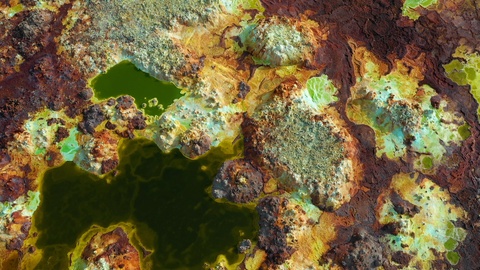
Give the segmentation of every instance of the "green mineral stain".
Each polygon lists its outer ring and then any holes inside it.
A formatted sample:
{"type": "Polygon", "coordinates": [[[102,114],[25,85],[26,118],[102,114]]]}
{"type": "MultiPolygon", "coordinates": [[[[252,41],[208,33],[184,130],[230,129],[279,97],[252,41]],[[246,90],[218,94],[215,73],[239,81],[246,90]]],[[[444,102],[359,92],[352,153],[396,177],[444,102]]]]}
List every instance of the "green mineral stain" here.
{"type": "Polygon", "coordinates": [[[451,237],[454,234],[455,228],[454,224],[450,221],[448,223],[447,221],[447,226],[446,235],[447,237],[451,237]]]}
{"type": "Polygon", "coordinates": [[[454,59],[449,63],[445,65],[444,64],[444,68],[447,73],[451,73],[451,72],[456,70],[458,71],[462,69],[463,69],[463,65],[458,59],[454,59]]]}
{"type": "MultiPolygon", "coordinates": [[[[470,85],[470,91],[477,102],[480,100],[480,76],[478,75],[480,72],[480,54],[477,52],[471,53],[467,47],[459,46],[453,56],[458,59],[454,59],[449,63],[443,66],[448,77],[453,81],[459,85],[470,85]]],[[[480,107],[477,111],[477,114],[480,115],[480,107]]]]}
{"type": "Polygon", "coordinates": [[[10,210],[12,206],[10,202],[6,201],[8,202],[0,203],[0,218],[2,218],[7,215],[10,214],[11,211],[10,210]]]}
{"type": "Polygon", "coordinates": [[[224,154],[220,149],[213,149],[208,155],[196,160],[187,160],[177,149],[168,154],[163,154],[154,143],[143,139],[124,142],[121,147],[120,160],[117,175],[110,174],[103,179],[82,170],[70,161],[46,172],[41,187],[41,203],[34,216],[34,225],[38,231],[37,247],[44,250],[44,255],[36,269],[67,269],[68,261],[67,253],[73,249],[79,237],[93,225],[104,227],[121,222],[127,222],[136,226],[140,242],[149,250],[154,252],[144,260],[152,264],[154,269],[202,269],[205,262],[214,262],[218,254],[224,254],[231,263],[242,259],[236,252],[236,246],[243,238],[256,239],[258,218],[254,209],[214,201],[210,196],[209,187],[218,169],[226,158],[233,156],[224,154]]]}
{"type": "Polygon", "coordinates": [[[77,141],[76,136],[78,134],[78,130],[75,128],[71,130],[70,129],[69,136],[61,142],[59,143],[60,149],[60,151],[65,161],[73,161],[76,154],[80,148],[80,147],[77,141]]]}
{"type": "Polygon", "coordinates": [[[122,95],[129,95],[135,98],[135,102],[138,108],[144,108],[144,112],[149,115],[159,115],[176,99],[181,97],[181,90],[171,83],[158,80],[137,68],[134,64],[128,61],[123,61],[108,70],[107,72],[96,77],[92,80],[91,85],[94,90],[96,98],[101,100],[122,95]]]}
{"type": "Polygon", "coordinates": [[[476,72],[475,69],[467,67],[466,69],[465,67],[465,71],[467,79],[467,80],[471,81],[475,80],[476,76],[476,72]]]}
{"type": "Polygon", "coordinates": [[[259,57],[252,56],[252,60],[254,61],[255,65],[260,65],[267,66],[271,65],[271,60],[269,59],[263,59],[259,57]]]}
{"type": "Polygon", "coordinates": [[[451,237],[456,240],[461,242],[461,241],[465,240],[467,234],[466,230],[462,228],[456,227],[453,231],[451,237]]]}
{"type": "Polygon", "coordinates": [[[226,8],[228,12],[237,14],[241,12],[240,8],[244,10],[254,9],[264,13],[265,8],[262,5],[261,1],[257,0],[222,0],[221,2],[226,8]]]}
{"type": "Polygon", "coordinates": [[[37,155],[45,155],[47,151],[46,150],[45,148],[40,148],[36,149],[36,150],[34,154],[37,155]]]}
{"type": "Polygon", "coordinates": [[[468,124],[463,124],[465,125],[460,126],[458,130],[459,133],[463,140],[464,140],[471,136],[470,127],[468,124]]]}
{"type": "Polygon", "coordinates": [[[240,33],[238,37],[239,37],[242,44],[244,44],[246,43],[248,38],[254,30],[258,25],[257,23],[252,23],[250,24],[246,24],[243,26],[244,28],[242,32],[240,33]]]}
{"type": "Polygon", "coordinates": [[[422,161],[422,163],[425,169],[429,169],[432,168],[433,164],[433,161],[431,157],[424,157],[422,161]]]}
{"type": "Polygon", "coordinates": [[[448,261],[453,265],[455,265],[459,262],[460,258],[460,255],[456,252],[452,251],[448,251],[446,256],[448,261]]]}
{"type": "Polygon", "coordinates": [[[18,13],[24,10],[25,7],[21,4],[17,4],[17,5],[11,7],[9,11],[9,17],[13,17],[14,16],[18,13]]]}
{"type": "Polygon", "coordinates": [[[444,244],[444,245],[446,249],[452,251],[450,250],[454,250],[458,245],[458,242],[455,240],[451,238],[449,238],[444,244]]]}
{"type": "Polygon", "coordinates": [[[468,83],[467,78],[467,74],[462,70],[453,70],[449,75],[450,79],[456,83],[460,85],[464,85],[468,83]]]}
{"type": "Polygon", "coordinates": [[[88,266],[85,261],[81,260],[77,260],[74,264],[73,269],[78,270],[83,269],[81,270],[85,269],[88,269],[88,266]]]}
{"type": "Polygon", "coordinates": [[[317,105],[321,107],[337,101],[339,99],[335,95],[337,92],[337,90],[333,84],[326,75],[321,75],[320,77],[316,77],[310,78],[307,82],[307,88],[308,92],[312,99],[317,105]]]}
{"type": "Polygon", "coordinates": [[[28,200],[26,206],[26,208],[27,210],[32,212],[36,211],[37,208],[40,203],[40,193],[38,192],[28,191],[28,200]]]}
{"type": "Polygon", "coordinates": [[[414,9],[421,6],[422,7],[426,8],[432,5],[437,3],[437,0],[406,0],[404,3],[403,8],[402,6],[403,15],[415,20],[419,18],[420,14],[416,11],[414,9]]]}

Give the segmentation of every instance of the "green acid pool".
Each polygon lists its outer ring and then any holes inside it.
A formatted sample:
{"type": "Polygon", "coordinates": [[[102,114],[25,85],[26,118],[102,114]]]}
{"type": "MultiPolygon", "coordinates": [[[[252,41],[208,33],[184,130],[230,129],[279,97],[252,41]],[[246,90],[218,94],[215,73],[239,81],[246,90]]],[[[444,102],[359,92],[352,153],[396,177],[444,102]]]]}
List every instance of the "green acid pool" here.
{"type": "Polygon", "coordinates": [[[136,226],[140,240],[146,249],[154,252],[146,258],[153,265],[153,269],[203,269],[204,263],[213,263],[219,254],[224,254],[230,262],[240,260],[239,256],[236,252],[236,246],[243,238],[255,239],[257,231],[258,218],[254,209],[214,201],[210,196],[209,188],[218,169],[228,156],[218,149],[213,149],[211,153],[197,160],[189,160],[176,150],[169,154],[163,154],[154,143],[143,139],[124,141],[120,150],[120,164],[115,177],[113,173],[103,179],[82,170],[70,162],[46,172],[41,188],[41,203],[34,216],[34,225],[38,233],[37,247],[45,252],[37,269],[67,269],[69,262],[67,253],[75,247],[78,238],[94,224],[104,227],[121,222],[127,222],[136,226]]]}
{"type": "Polygon", "coordinates": [[[134,64],[128,61],[123,61],[112,67],[104,74],[99,75],[92,80],[90,84],[94,90],[96,99],[100,100],[107,99],[111,97],[116,97],[122,95],[129,95],[135,98],[136,107],[143,110],[148,115],[159,115],[176,99],[182,97],[181,90],[172,83],[158,80],[137,68],[134,64]]]}

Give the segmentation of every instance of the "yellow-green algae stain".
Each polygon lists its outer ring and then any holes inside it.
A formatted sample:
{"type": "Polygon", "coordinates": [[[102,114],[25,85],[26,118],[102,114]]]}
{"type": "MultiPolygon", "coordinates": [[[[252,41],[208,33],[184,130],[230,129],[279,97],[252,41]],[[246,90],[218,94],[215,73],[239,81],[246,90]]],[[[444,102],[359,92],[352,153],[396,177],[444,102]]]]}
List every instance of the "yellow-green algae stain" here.
{"type": "Polygon", "coordinates": [[[437,0],[405,0],[405,1],[402,8],[402,14],[414,20],[418,19],[421,15],[414,9],[420,7],[427,8],[433,5],[437,4],[437,0]]]}
{"type": "Polygon", "coordinates": [[[41,187],[41,203],[34,216],[34,225],[38,235],[36,247],[43,250],[43,258],[35,269],[66,269],[69,263],[68,252],[72,251],[80,237],[93,225],[106,227],[123,221],[136,227],[139,240],[147,249],[155,252],[145,259],[144,265],[152,265],[153,269],[199,269],[206,263],[215,262],[219,254],[225,255],[229,262],[238,262],[241,258],[236,252],[236,245],[243,238],[255,239],[258,219],[254,210],[250,208],[215,202],[210,196],[208,190],[211,182],[222,162],[233,155],[224,153],[218,147],[196,161],[186,159],[176,150],[164,155],[153,142],[141,139],[123,142],[120,151],[120,164],[115,176],[110,174],[103,179],[82,170],[71,162],[46,172],[41,187]]]}
{"type": "Polygon", "coordinates": [[[254,9],[264,13],[265,9],[262,4],[261,1],[257,0],[221,0],[221,3],[226,9],[229,13],[236,13],[234,14],[241,13],[243,9],[244,10],[254,9]]]}
{"type": "Polygon", "coordinates": [[[464,240],[467,234],[466,230],[453,224],[456,220],[466,218],[466,212],[461,208],[450,203],[451,198],[447,190],[443,189],[427,178],[419,179],[419,174],[410,175],[406,174],[398,174],[393,177],[391,184],[391,192],[395,192],[403,199],[416,206],[420,210],[412,215],[405,213],[398,213],[390,199],[392,193],[386,192],[380,196],[377,216],[379,223],[384,225],[394,223],[399,225],[398,235],[388,234],[382,238],[390,247],[394,251],[402,251],[413,256],[410,262],[410,267],[421,265],[421,269],[430,269],[432,261],[438,259],[434,251],[444,254],[445,258],[453,265],[457,264],[460,258],[457,252],[454,251],[458,244],[464,240]]]}
{"type": "MultiPolygon", "coordinates": [[[[469,136],[467,126],[465,131],[465,122],[463,118],[448,109],[447,104],[448,100],[442,99],[437,108],[432,105],[431,98],[437,94],[435,90],[428,85],[419,85],[419,78],[411,75],[402,61],[397,61],[392,71],[387,74],[381,74],[379,65],[373,60],[373,56],[367,52],[362,57],[362,69],[365,73],[362,77],[358,77],[356,85],[351,88],[352,96],[347,105],[347,116],[356,123],[370,126],[375,132],[378,158],[384,154],[391,159],[399,159],[404,158],[409,154],[413,154],[415,169],[425,172],[429,172],[441,163],[446,152],[446,145],[454,145],[459,146],[464,139],[469,136]]],[[[410,73],[419,73],[420,70],[413,69],[410,73]]]]}
{"type": "Polygon", "coordinates": [[[24,10],[25,8],[25,6],[21,4],[17,4],[7,9],[8,18],[9,17],[13,17],[18,13],[24,10]]]}
{"type": "Polygon", "coordinates": [[[116,97],[122,95],[129,95],[135,98],[135,102],[138,108],[142,108],[147,115],[159,115],[176,99],[182,96],[179,89],[171,83],[158,80],[137,68],[135,65],[128,61],[123,61],[110,68],[107,72],[96,77],[90,82],[95,91],[95,97],[100,100],[107,99],[111,97],[116,97]]]}
{"type": "Polygon", "coordinates": [[[319,107],[324,107],[334,102],[338,101],[338,98],[335,96],[337,92],[336,88],[326,75],[322,75],[319,77],[314,77],[310,78],[307,82],[307,87],[308,93],[315,104],[319,107]]]}
{"type": "MultiPolygon", "coordinates": [[[[453,56],[453,57],[458,58],[453,60],[449,63],[444,66],[447,76],[453,81],[459,85],[469,85],[471,93],[477,102],[480,102],[480,54],[477,52],[473,53],[468,51],[467,47],[459,46],[453,56]]],[[[480,107],[477,111],[477,114],[480,115],[480,107]]]]}
{"type": "Polygon", "coordinates": [[[463,124],[465,125],[460,126],[458,130],[458,131],[462,138],[464,140],[470,137],[471,134],[470,127],[468,124],[463,124]]]}

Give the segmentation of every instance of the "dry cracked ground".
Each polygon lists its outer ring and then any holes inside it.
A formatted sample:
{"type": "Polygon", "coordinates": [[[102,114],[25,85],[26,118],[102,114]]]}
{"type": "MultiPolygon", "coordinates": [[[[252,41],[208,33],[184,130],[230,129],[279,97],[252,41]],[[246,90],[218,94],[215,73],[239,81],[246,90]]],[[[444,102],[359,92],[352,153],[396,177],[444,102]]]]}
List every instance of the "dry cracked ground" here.
{"type": "MultiPolygon", "coordinates": [[[[42,258],[43,250],[35,246],[37,235],[32,218],[41,200],[42,177],[47,170],[69,161],[86,171],[101,176],[114,173],[119,163],[119,147],[124,141],[139,138],[151,139],[164,153],[178,148],[184,156],[194,160],[214,149],[231,150],[233,144],[243,140],[243,152],[226,161],[212,180],[211,197],[222,203],[254,206],[258,215],[259,237],[241,245],[242,259],[236,263],[221,259],[204,267],[219,269],[480,269],[480,171],[478,164],[480,145],[479,101],[480,97],[480,0],[213,0],[163,1],[101,0],[73,1],[0,0],[0,269],[33,269],[42,258]],[[183,95],[156,115],[147,114],[133,97],[126,95],[105,99],[97,98],[91,86],[91,80],[125,59],[157,79],[171,82],[181,89],[183,95]]],[[[126,223],[106,228],[93,228],[70,254],[70,269],[85,269],[150,269],[143,261],[151,254],[132,241],[132,228],[126,223]]]]}

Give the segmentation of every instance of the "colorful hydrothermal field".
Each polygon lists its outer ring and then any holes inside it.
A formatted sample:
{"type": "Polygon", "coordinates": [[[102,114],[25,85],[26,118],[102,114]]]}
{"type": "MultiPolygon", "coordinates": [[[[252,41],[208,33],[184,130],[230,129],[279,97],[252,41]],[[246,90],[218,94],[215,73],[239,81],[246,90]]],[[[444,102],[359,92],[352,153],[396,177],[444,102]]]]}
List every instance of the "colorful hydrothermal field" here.
{"type": "Polygon", "coordinates": [[[0,0],[0,270],[221,269],[480,269],[480,1],[469,0],[0,0]]]}

